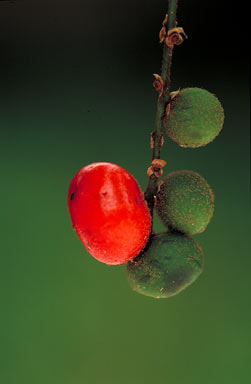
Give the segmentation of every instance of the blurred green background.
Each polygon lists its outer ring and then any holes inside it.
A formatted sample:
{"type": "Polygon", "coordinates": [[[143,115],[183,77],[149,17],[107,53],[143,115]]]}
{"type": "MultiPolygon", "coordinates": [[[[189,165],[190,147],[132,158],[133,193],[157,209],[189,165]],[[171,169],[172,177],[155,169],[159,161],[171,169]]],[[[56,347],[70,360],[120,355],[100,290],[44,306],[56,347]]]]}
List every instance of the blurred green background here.
{"type": "MultiPolygon", "coordinates": [[[[167,384],[226,384],[246,383],[250,377],[250,243],[249,182],[250,178],[249,155],[249,90],[247,54],[242,40],[231,32],[236,24],[236,16],[226,1],[216,3],[180,1],[178,20],[190,38],[174,50],[172,90],[187,86],[200,86],[216,94],[225,109],[225,124],[221,133],[213,143],[198,149],[182,149],[166,138],[161,157],[167,161],[165,173],[179,169],[193,169],[205,177],[215,193],[215,214],[205,233],[194,237],[203,248],[206,260],[204,273],[192,286],[177,296],[166,300],[156,300],[139,295],[131,290],[126,279],[124,266],[109,267],[93,259],[86,251],[72,229],[66,205],[67,190],[72,177],[82,166],[99,161],[114,162],[131,172],[144,190],[147,182],[146,171],[151,159],[149,144],[150,133],[153,129],[156,106],[156,93],[152,87],[153,73],[159,73],[162,53],[157,36],[167,7],[167,1],[116,2],[111,0],[76,1],[27,1],[0,2],[0,43],[1,51],[0,70],[1,188],[0,347],[0,382],[4,384],[167,384]]],[[[155,219],[155,230],[163,229],[155,219]]]]}

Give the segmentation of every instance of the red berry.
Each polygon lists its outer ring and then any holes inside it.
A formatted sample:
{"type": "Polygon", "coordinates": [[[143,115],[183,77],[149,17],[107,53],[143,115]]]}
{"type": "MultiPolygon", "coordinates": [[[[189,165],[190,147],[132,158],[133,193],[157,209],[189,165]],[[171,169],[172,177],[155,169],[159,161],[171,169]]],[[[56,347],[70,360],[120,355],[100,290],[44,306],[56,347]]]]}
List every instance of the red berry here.
{"type": "Polygon", "coordinates": [[[151,226],[151,217],[142,192],[134,178],[124,169],[114,164],[102,162],[88,165],[79,170],[70,183],[68,194],[68,207],[74,228],[81,241],[92,256],[100,261],[111,265],[122,264],[136,257],[145,246],[150,234],[151,226]]]}

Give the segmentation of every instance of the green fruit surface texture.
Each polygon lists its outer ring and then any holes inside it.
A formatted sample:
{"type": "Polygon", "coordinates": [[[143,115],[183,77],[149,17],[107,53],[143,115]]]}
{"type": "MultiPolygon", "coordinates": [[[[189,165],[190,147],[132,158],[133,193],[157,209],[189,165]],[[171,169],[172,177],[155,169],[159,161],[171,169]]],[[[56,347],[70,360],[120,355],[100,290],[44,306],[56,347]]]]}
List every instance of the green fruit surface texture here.
{"type": "Polygon", "coordinates": [[[178,233],[161,233],[152,236],[147,247],[138,260],[136,259],[127,263],[127,278],[132,289],[141,294],[155,298],[167,298],[176,295],[194,282],[202,272],[204,263],[204,258],[202,250],[198,244],[191,238],[185,235],[178,233]]]}
{"type": "Polygon", "coordinates": [[[169,137],[181,146],[193,148],[204,146],[213,141],[220,132],[222,128],[224,120],[224,112],[220,102],[219,101],[216,96],[206,90],[199,88],[185,88],[180,91],[173,99],[170,103],[170,113],[163,121],[164,126],[169,137]]]}
{"type": "Polygon", "coordinates": [[[214,208],[214,196],[210,187],[204,178],[196,172],[189,170],[180,170],[168,174],[163,180],[159,182],[157,195],[156,196],[156,212],[162,222],[165,226],[186,234],[192,235],[203,232],[213,216],[214,208]]]}

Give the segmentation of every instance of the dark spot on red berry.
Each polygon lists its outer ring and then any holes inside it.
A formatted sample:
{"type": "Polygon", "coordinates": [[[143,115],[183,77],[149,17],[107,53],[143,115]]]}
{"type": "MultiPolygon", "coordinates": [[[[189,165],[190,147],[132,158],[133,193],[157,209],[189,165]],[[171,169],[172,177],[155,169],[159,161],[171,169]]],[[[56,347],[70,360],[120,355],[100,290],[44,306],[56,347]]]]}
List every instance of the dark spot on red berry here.
{"type": "Polygon", "coordinates": [[[105,191],[101,193],[103,194],[101,195],[105,196],[109,193],[106,191],[105,191]]]}
{"type": "Polygon", "coordinates": [[[71,202],[74,198],[75,194],[75,193],[76,192],[73,192],[70,197],[71,202]]]}
{"type": "Polygon", "coordinates": [[[90,236],[92,233],[90,230],[91,229],[86,228],[85,230],[86,234],[90,236]]]}

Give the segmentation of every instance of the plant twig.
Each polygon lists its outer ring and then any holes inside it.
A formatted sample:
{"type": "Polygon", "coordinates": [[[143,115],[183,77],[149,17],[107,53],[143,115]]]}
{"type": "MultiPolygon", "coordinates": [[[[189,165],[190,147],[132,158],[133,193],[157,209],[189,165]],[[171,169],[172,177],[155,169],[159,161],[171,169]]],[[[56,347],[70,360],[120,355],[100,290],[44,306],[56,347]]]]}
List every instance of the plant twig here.
{"type": "MultiPolygon", "coordinates": [[[[171,69],[173,48],[164,43],[162,64],[161,75],[164,85],[163,92],[159,95],[157,103],[157,108],[155,120],[155,129],[152,135],[152,160],[156,159],[160,159],[160,155],[161,147],[163,142],[162,125],[162,120],[165,112],[165,108],[168,103],[170,98],[169,93],[170,95],[171,77],[170,79],[171,69]]],[[[154,172],[149,178],[148,184],[147,188],[145,192],[145,198],[148,204],[149,209],[152,217],[153,214],[154,200],[157,190],[157,182],[158,178],[154,172]]],[[[169,0],[168,9],[168,18],[164,20],[163,27],[168,31],[172,30],[176,25],[176,12],[177,8],[178,0],[169,0]]]]}

